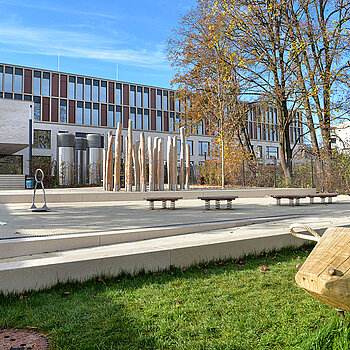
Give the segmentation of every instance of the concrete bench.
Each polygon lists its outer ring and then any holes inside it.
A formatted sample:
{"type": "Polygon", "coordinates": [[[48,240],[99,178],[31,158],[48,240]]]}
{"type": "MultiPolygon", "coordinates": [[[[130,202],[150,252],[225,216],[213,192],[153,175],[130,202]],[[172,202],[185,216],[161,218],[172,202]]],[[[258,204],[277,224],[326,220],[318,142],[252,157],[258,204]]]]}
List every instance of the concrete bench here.
{"type": "Polygon", "coordinates": [[[332,198],[336,197],[339,195],[336,193],[321,193],[317,194],[312,194],[308,195],[308,196],[310,200],[310,204],[313,204],[314,202],[314,198],[320,198],[322,204],[326,204],[326,198],[328,198],[328,201],[327,201],[330,205],[332,202],[332,198]]]}
{"type": "Polygon", "coordinates": [[[175,209],[175,202],[180,199],[183,199],[183,197],[146,197],[143,199],[149,202],[149,209],[154,210],[154,202],[159,201],[163,202],[162,203],[162,209],[166,209],[166,202],[169,201],[170,201],[170,209],[175,209]]]}
{"type": "Polygon", "coordinates": [[[205,210],[209,210],[210,208],[210,202],[211,200],[215,200],[215,209],[220,209],[220,201],[222,201],[226,200],[227,202],[227,209],[232,209],[232,200],[234,200],[239,197],[237,196],[203,196],[197,198],[205,201],[205,210]]]}
{"type": "Polygon", "coordinates": [[[271,197],[276,199],[277,201],[277,205],[281,205],[281,199],[289,199],[289,204],[290,206],[294,206],[294,202],[295,200],[295,205],[298,206],[300,205],[300,199],[305,198],[308,196],[306,195],[271,195],[271,197]]]}

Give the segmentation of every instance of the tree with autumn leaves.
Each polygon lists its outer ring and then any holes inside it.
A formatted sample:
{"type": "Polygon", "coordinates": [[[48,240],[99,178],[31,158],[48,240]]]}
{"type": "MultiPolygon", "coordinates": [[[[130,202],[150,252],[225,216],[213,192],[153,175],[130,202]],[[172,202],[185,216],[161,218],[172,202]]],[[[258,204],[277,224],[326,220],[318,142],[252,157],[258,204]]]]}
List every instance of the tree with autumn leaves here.
{"type": "Polygon", "coordinates": [[[268,0],[264,1],[248,0],[199,0],[197,6],[184,16],[169,42],[169,58],[177,72],[172,83],[178,87],[179,96],[187,101],[186,118],[195,124],[204,119],[213,125],[218,125],[219,138],[223,147],[225,140],[236,141],[250,156],[255,157],[244,125],[250,102],[257,101],[262,106],[274,105],[278,109],[279,127],[280,157],[287,184],[291,184],[293,149],[295,145],[291,144],[289,133],[291,123],[297,111],[302,111],[305,117],[304,121],[315,153],[320,156],[321,148],[326,159],[331,158],[330,131],[332,118],[339,117],[344,99],[344,92],[349,90],[349,64],[347,60],[349,37],[349,4],[344,0],[268,0]],[[317,135],[317,128],[320,128],[323,143],[319,146],[317,135]]]}

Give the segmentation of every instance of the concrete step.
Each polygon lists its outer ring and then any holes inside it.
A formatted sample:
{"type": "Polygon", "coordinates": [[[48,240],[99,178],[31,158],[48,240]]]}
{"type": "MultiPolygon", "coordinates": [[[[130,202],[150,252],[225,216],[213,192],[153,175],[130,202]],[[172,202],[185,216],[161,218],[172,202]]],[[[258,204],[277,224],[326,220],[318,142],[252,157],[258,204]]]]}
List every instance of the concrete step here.
{"type": "Polygon", "coordinates": [[[0,291],[6,294],[14,292],[21,293],[27,290],[38,290],[55,285],[56,283],[74,280],[84,281],[93,277],[102,275],[109,276],[116,276],[122,272],[136,273],[141,270],[152,271],[169,268],[171,265],[177,267],[185,267],[203,261],[209,261],[214,259],[237,258],[247,254],[258,253],[288,246],[300,246],[306,242],[296,238],[290,234],[286,228],[282,230],[271,230],[269,224],[261,224],[247,226],[238,230],[239,232],[226,229],[164,237],[132,242],[115,244],[40,254],[35,254],[0,260],[0,291]]]}
{"type": "Polygon", "coordinates": [[[98,232],[55,235],[19,238],[4,239],[0,240],[0,259],[15,257],[33,254],[37,254],[83,248],[103,246],[120,243],[139,241],[163,237],[167,237],[228,228],[241,227],[249,225],[279,221],[300,217],[297,215],[280,215],[276,216],[260,217],[249,219],[225,220],[192,224],[171,225],[159,227],[155,227],[98,232]]]}

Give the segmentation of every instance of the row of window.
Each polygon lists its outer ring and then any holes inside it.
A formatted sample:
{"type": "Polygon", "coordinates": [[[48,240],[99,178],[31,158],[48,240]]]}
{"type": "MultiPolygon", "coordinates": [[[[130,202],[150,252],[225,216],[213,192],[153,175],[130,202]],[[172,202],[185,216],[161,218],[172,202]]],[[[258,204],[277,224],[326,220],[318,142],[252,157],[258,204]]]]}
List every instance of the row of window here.
{"type": "MultiPolygon", "coordinates": [[[[272,146],[266,146],[266,158],[271,159],[279,159],[278,151],[278,147],[272,146]]],[[[255,147],[255,152],[256,156],[258,159],[262,159],[263,157],[263,146],[259,145],[255,147]]]]}
{"type": "MultiPolygon", "coordinates": [[[[102,80],[69,75],[68,82],[68,98],[76,100],[107,103],[107,80],[102,80]]],[[[19,94],[24,93],[24,73],[22,68],[15,68],[7,66],[0,66],[0,91],[5,92],[5,98],[13,98],[13,93],[16,93],[15,98],[22,99],[19,94]]],[[[114,85],[115,94],[114,98],[117,105],[127,104],[133,107],[139,107],[150,108],[150,89],[146,87],[126,84],[128,87],[129,101],[123,100],[123,91],[121,82],[114,85]]],[[[52,73],[34,70],[32,80],[32,94],[48,97],[52,95],[52,73]]],[[[173,93],[166,90],[156,89],[156,109],[161,110],[170,110],[170,98],[173,98],[173,93]]],[[[176,111],[180,111],[180,100],[175,100],[176,111]]]]}
{"type": "MultiPolygon", "coordinates": [[[[51,131],[49,130],[42,130],[34,129],[33,146],[34,148],[45,149],[50,149],[51,147],[51,131]]],[[[205,155],[209,154],[209,142],[205,141],[198,141],[198,154],[201,155],[205,155]]],[[[190,147],[190,154],[193,155],[194,149],[193,150],[194,141],[190,140],[187,140],[187,143],[190,147]]],[[[180,154],[181,150],[181,141],[177,139],[177,146],[178,154],[180,154]]],[[[122,147],[124,145],[123,141],[122,143],[122,147]]]]}

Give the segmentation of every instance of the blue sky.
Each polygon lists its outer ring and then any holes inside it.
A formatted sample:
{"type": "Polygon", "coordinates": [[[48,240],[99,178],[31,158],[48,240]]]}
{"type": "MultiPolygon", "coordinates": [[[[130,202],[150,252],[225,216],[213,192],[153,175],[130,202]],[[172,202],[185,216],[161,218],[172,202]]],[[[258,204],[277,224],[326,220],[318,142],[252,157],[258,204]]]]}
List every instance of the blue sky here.
{"type": "Polygon", "coordinates": [[[166,59],[166,42],[170,35],[173,28],[178,24],[180,16],[189,11],[195,4],[197,0],[130,0],[80,1],[0,0],[0,62],[8,63],[53,70],[57,70],[58,64],[58,54],[60,54],[60,71],[112,79],[116,79],[118,66],[118,80],[169,88],[173,73],[170,64],[166,59]]]}

